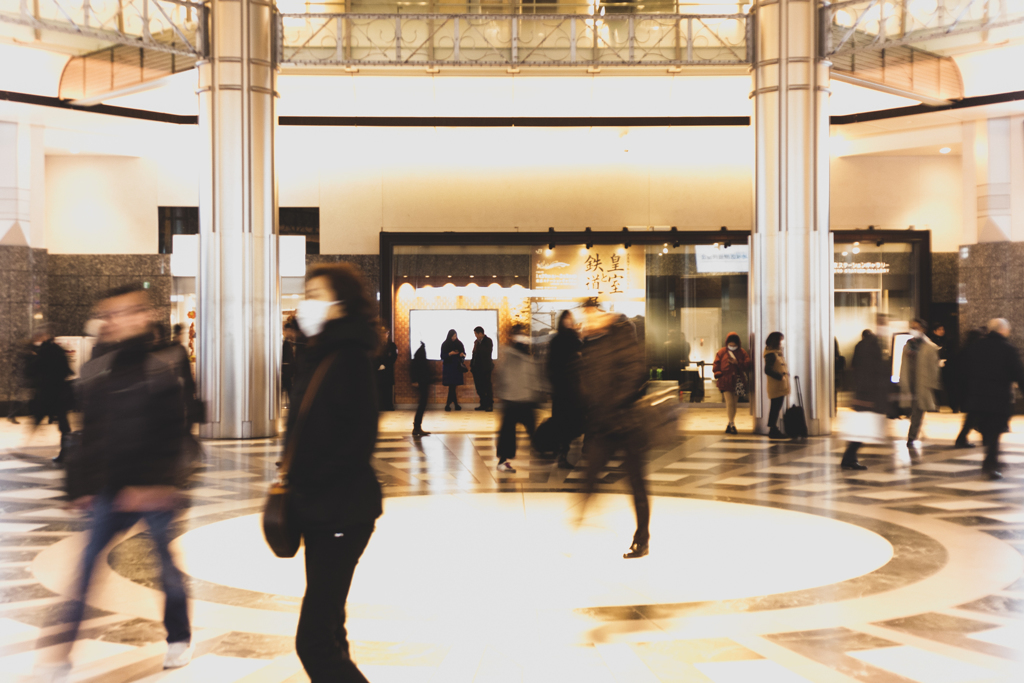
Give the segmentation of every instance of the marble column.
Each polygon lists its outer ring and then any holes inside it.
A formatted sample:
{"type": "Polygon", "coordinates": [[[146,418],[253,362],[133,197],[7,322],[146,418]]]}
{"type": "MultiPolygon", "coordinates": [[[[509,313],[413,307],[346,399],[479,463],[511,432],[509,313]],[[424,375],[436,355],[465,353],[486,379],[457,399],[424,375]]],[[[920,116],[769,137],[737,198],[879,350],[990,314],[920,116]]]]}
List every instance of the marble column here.
{"type": "Polygon", "coordinates": [[[210,7],[211,34],[210,57],[199,65],[200,125],[207,154],[200,164],[200,266],[198,282],[197,367],[200,390],[207,405],[208,422],[201,430],[207,438],[258,438],[277,434],[279,409],[280,317],[276,214],[277,204],[273,154],[275,125],[275,71],[273,61],[273,3],[254,0],[212,0],[210,7]]]}
{"type": "Polygon", "coordinates": [[[992,317],[1007,317],[1013,328],[1011,339],[1024,349],[1024,115],[963,122],[963,175],[964,205],[962,238],[960,250],[958,298],[961,339],[969,329],[984,325],[992,317]]]}
{"type": "Polygon", "coordinates": [[[809,431],[813,435],[830,434],[834,409],[832,251],[829,224],[828,92],[830,63],[818,59],[818,6],[809,0],[765,0],[756,4],[756,32],[753,74],[754,84],[756,151],[755,186],[755,222],[752,240],[750,286],[750,345],[754,362],[755,393],[752,407],[759,432],[766,433],[768,408],[761,357],[767,335],[776,330],[785,334],[787,362],[792,376],[800,376],[809,431]]]}

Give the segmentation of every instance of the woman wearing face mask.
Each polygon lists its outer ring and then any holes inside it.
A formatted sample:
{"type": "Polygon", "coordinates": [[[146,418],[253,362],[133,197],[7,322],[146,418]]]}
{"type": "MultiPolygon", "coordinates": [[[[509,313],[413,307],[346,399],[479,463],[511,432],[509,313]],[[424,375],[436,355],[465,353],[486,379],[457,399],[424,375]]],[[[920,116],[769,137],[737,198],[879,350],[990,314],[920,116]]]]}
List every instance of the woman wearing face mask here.
{"type": "Polygon", "coordinates": [[[719,389],[722,393],[726,406],[728,422],[725,434],[738,434],[734,423],[739,397],[746,394],[747,376],[751,365],[750,358],[740,345],[740,338],[737,332],[730,332],[726,339],[726,346],[718,351],[713,364],[713,372],[719,389]]]}
{"type": "Polygon", "coordinates": [[[784,401],[790,392],[790,385],[787,365],[783,354],[784,346],[784,337],[781,332],[771,332],[766,341],[766,348],[763,355],[764,359],[764,368],[767,379],[767,393],[770,403],[768,422],[770,439],[782,439],[786,437],[778,427],[779,415],[784,401]]]}
{"type": "Polygon", "coordinates": [[[464,369],[463,361],[466,355],[464,345],[458,338],[455,329],[450,329],[446,339],[441,348],[442,370],[442,382],[448,389],[445,411],[451,412],[453,403],[456,411],[463,410],[457,399],[457,387],[464,383],[464,369]]]}
{"type": "Polygon", "coordinates": [[[303,535],[305,546],[306,589],[301,609],[296,638],[296,651],[312,682],[367,681],[350,658],[345,628],[345,605],[355,568],[374,530],[376,518],[382,514],[382,491],[370,462],[379,428],[374,359],[381,341],[372,306],[359,271],[348,263],[315,266],[306,277],[306,300],[299,304],[296,317],[299,326],[309,340],[294,377],[286,440],[297,440],[288,477],[290,517],[303,535]],[[307,402],[306,394],[315,375],[321,379],[307,402]]]}

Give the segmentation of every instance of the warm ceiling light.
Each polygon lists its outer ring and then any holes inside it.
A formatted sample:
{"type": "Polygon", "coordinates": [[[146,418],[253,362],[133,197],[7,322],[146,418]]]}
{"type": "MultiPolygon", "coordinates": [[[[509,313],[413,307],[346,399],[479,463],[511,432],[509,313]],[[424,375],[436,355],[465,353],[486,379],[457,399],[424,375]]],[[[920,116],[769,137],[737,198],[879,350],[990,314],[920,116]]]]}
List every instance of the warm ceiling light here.
{"type": "Polygon", "coordinates": [[[473,275],[468,276],[471,278],[472,278],[476,277],[473,275]]]}
{"type": "Polygon", "coordinates": [[[431,277],[428,275],[423,276],[426,278],[427,278],[431,277]]]}
{"type": "Polygon", "coordinates": [[[952,151],[950,147],[944,147],[939,150],[940,154],[948,154],[952,151]]]}
{"type": "Polygon", "coordinates": [[[855,247],[860,245],[859,241],[853,243],[853,247],[854,245],[855,247]]]}
{"type": "Polygon", "coordinates": [[[841,255],[844,257],[848,256],[848,252],[847,251],[843,251],[841,255]]]}
{"type": "Polygon", "coordinates": [[[860,252],[860,248],[858,247],[854,247],[851,251],[855,254],[859,254],[860,252]]]}
{"type": "Polygon", "coordinates": [[[450,275],[446,276],[450,279],[452,276],[450,275]]]}

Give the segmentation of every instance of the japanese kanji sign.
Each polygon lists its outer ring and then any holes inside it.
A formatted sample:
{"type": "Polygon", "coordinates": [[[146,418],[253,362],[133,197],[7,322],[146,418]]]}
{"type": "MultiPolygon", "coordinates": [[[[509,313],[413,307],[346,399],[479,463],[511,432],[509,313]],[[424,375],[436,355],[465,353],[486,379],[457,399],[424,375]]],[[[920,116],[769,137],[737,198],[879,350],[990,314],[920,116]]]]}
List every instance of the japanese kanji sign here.
{"type": "Polygon", "coordinates": [[[643,300],[645,293],[646,256],[643,246],[626,249],[621,245],[596,245],[589,249],[578,246],[557,246],[553,249],[539,248],[533,252],[533,285],[534,297],[553,300],[566,300],[596,295],[602,300],[643,300]]]}

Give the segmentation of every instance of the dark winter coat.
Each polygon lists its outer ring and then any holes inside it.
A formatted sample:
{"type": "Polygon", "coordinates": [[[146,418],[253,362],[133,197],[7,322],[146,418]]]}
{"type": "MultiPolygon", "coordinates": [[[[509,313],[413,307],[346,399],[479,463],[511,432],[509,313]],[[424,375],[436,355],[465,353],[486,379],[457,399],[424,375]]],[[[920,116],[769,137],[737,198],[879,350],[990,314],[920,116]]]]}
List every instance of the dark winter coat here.
{"type": "Polygon", "coordinates": [[[483,338],[474,341],[473,352],[471,360],[470,368],[474,375],[481,374],[485,375],[491,373],[494,367],[493,358],[493,340],[485,335],[483,338]]]}
{"type": "Polygon", "coordinates": [[[581,370],[583,342],[576,331],[571,329],[562,329],[551,341],[548,352],[547,371],[552,393],[552,417],[563,424],[567,433],[576,434],[582,430],[584,413],[580,374],[581,370]]]}
{"type": "Polygon", "coordinates": [[[997,332],[991,332],[970,347],[966,371],[968,376],[966,410],[971,413],[987,413],[1007,416],[1011,414],[1014,401],[1012,384],[1017,383],[1019,387],[1024,387],[1024,367],[1018,350],[1010,341],[997,332]]]}
{"type": "Polygon", "coordinates": [[[465,383],[463,376],[465,347],[459,339],[451,339],[456,330],[450,330],[441,348],[442,370],[442,385],[447,386],[459,386],[465,383]],[[459,352],[455,355],[449,355],[452,350],[459,352]]]}
{"type": "Polygon", "coordinates": [[[73,401],[70,385],[66,381],[73,374],[68,361],[66,352],[51,339],[44,342],[37,347],[33,347],[34,353],[27,363],[28,384],[36,389],[36,401],[44,406],[51,415],[69,410],[73,401]]]}
{"type": "Polygon", "coordinates": [[[352,317],[329,320],[320,335],[311,339],[299,361],[292,394],[285,443],[298,438],[289,475],[292,509],[302,530],[333,529],[373,521],[382,514],[382,493],[371,460],[378,432],[378,408],[374,372],[379,335],[367,321],[352,317]],[[296,430],[296,421],[307,389],[321,361],[335,353],[300,431],[296,430]]]}
{"type": "Polygon", "coordinates": [[[588,432],[596,435],[619,434],[630,434],[640,425],[633,405],[640,396],[646,380],[645,357],[637,341],[634,327],[624,316],[620,316],[601,336],[587,338],[582,350],[582,385],[588,432]]]}
{"type": "Polygon", "coordinates": [[[884,360],[881,348],[876,335],[872,334],[861,339],[855,347],[851,363],[854,386],[854,409],[883,413],[888,413],[891,383],[888,376],[888,367],[884,360]]]}
{"type": "Polygon", "coordinates": [[[177,359],[165,350],[155,351],[150,349],[145,338],[139,337],[111,347],[110,351],[86,363],[76,386],[83,411],[82,448],[75,462],[69,462],[68,487],[72,498],[103,493],[112,495],[129,486],[179,486],[183,484],[184,468],[182,445],[186,421],[183,381],[176,363],[177,359]]]}
{"type": "Polygon", "coordinates": [[[420,346],[414,354],[410,367],[410,377],[411,383],[419,385],[427,384],[428,385],[433,382],[433,372],[427,356],[425,345],[422,342],[420,346]]]}

